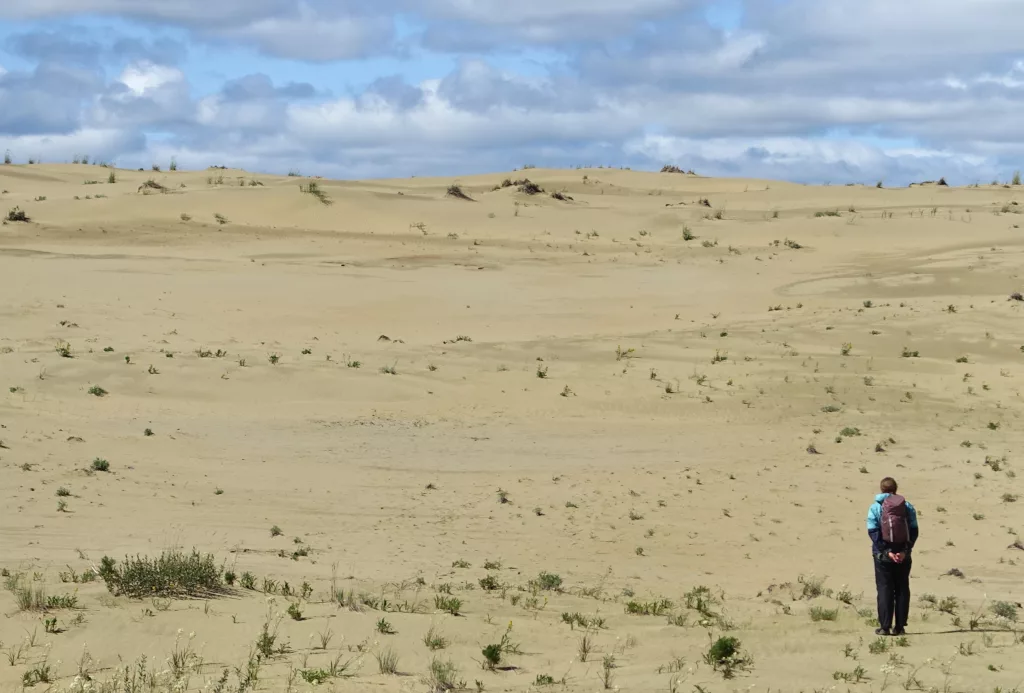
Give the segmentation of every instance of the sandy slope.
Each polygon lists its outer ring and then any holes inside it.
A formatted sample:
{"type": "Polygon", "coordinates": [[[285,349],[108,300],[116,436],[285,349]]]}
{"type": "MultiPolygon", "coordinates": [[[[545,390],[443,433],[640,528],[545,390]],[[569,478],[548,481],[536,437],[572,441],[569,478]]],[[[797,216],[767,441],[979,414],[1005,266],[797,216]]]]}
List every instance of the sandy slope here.
{"type": "MultiPolygon", "coordinates": [[[[470,689],[599,691],[605,656],[614,656],[610,685],[624,691],[779,689],[1011,689],[1024,681],[1024,647],[988,607],[1022,600],[1022,551],[1008,547],[1023,528],[1019,478],[1024,304],[1006,298],[1021,287],[1024,189],[996,187],[882,190],[857,186],[822,187],[611,170],[529,171],[462,178],[472,202],[445,197],[450,180],[318,181],[334,203],[325,207],[297,187],[308,180],[227,171],[119,173],[113,185],[102,167],[67,166],[0,167],[0,213],[19,205],[32,220],[0,226],[0,504],[0,566],[57,594],[77,593],[80,609],[21,613],[11,593],[0,590],[2,652],[0,690],[18,690],[23,674],[47,659],[64,691],[85,646],[97,681],[143,654],[161,672],[182,628],[206,663],[186,684],[193,691],[244,663],[266,617],[298,600],[244,590],[211,601],[135,601],[107,594],[102,582],[62,584],[60,571],[88,569],[103,557],[197,547],[242,572],[313,588],[300,622],[284,616],[279,631],[293,651],[263,664],[258,690],[287,690],[290,672],[353,657],[352,675],[323,684],[339,691],[421,691],[431,657],[451,658],[470,689]],[[961,623],[915,601],[908,647],[872,655],[873,577],[863,519],[881,476],[895,474],[921,513],[922,538],[915,562],[914,595],[957,596],[961,623]],[[710,634],[734,633],[754,659],[753,668],[728,681],[701,661],[710,634]],[[329,602],[333,587],[418,605],[417,614],[339,608],[329,602]],[[713,587],[729,625],[701,623],[683,595],[699,584],[713,587]],[[482,646],[499,640],[510,620],[522,653],[508,655],[506,671],[482,671],[482,646]],[[604,617],[587,662],[580,661],[580,631],[562,623],[562,612],[604,617]],[[642,602],[668,598],[687,625],[624,612],[630,594],[642,602]],[[573,201],[492,188],[504,178],[525,176],[573,201]],[[436,612],[433,597],[445,582],[464,603],[461,617],[436,612]],[[540,570],[561,575],[563,591],[528,590],[540,570]],[[391,647],[402,676],[380,675],[374,654],[391,647]],[[814,575],[835,593],[805,600],[800,577],[814,575]],[[421,641],[432,623],[451,641],[434,654],[421,641]],[[811,622],[812,606],[838,610],[838,621],[811,622]],[[848,684],[833,677],[860,666],[869,680],[848,684]],[[507,589],[486,593],[477,582],[490,573],[507,589]],[[335,634],[324,653],[310,637],[327,628],[335,634]],[[109,473],[84,471],[97,456],[110,461],[109,473]],[[150,176],[167,191],[138,192],[150,176]],[[44,633],[44,619],[56,617],[59,634],[44,633]],[[70,343],[71,359],[55,353],[60,340],[70,343]],[[967,623],[974,612],[986,615],[973,633],[967,623]],[[535,686],[539,673],[566,683],[535,686]],[[57,513],[58,487],[71,492],[57,513]],[[383,616],[396,633],[375,631],[383,616]]],[[[294,674],[293,690],[310,688],[294,674]]]]}

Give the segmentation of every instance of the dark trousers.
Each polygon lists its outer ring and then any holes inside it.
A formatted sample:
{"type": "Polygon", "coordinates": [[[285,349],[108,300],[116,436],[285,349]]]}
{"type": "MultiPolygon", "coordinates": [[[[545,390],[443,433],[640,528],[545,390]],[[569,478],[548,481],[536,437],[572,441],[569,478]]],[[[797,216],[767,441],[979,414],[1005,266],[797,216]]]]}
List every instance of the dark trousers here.
{"type": "Polygon", "coordinates": [[[877,605],[879,624],[881,628],[889,630],[895,626],[895,630],[902,631],[907,624],[910,602],[910,586],[909,581],[912,562],[909,555],[904,562],[900,564],[889,561],[874,560],[877,595],[877,605]]]}

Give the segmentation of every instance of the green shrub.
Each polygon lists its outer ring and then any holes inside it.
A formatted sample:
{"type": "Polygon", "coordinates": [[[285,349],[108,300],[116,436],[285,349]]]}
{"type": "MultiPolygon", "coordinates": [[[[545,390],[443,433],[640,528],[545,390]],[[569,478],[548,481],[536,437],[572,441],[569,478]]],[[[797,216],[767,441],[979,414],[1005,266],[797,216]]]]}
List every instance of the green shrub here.
{"type": "Polygon", "coordinates": [[[109,468],[110,466],[108,460],[97,458],[92,461],[91,466],[92,471],[109,472],[109,468]]]}
{"type": "Polygon", "coordinates": [[[543,570],[533,582],[539,589],[546,590],[560,590],[562,583],[562,578],[558,575],[544,571],[543,570]]]}
{"type": "Polygon", "coordinates": [[[215,594],[223,591],[222,569],[218,567],[212,554],[203,555],[194,549],[190,554],[175,550],[165,551],[156,558],[138,556],[125,558],[120,564],[108,556],[102,557],[99,574],[112,594],[137,598],[150,597],[197,596],[215,594]]]}
{"type": "Polygon", "coordinates": [[[710,665],[716,671],[721,671],[724,678],[732,678],[736,671],[749,669],[753,662],[749,656],[743,654],[740,640],[732,636],[722,636],[713,642],[704,657],[705,662],[710,665]]]}

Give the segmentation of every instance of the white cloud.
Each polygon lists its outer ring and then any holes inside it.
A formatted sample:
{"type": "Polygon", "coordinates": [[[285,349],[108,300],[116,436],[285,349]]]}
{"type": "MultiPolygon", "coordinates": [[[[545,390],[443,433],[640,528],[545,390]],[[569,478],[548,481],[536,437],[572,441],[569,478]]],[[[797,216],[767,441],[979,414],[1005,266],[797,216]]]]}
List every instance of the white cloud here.
{"type": "Polygon", "coordinates": [[[123,84],[137,97],[149,95],[159,91],[166,86],[186,81],[184,73],[179,69],[146,62],[140,62],[127,66],[117,80],[123,84]]]}

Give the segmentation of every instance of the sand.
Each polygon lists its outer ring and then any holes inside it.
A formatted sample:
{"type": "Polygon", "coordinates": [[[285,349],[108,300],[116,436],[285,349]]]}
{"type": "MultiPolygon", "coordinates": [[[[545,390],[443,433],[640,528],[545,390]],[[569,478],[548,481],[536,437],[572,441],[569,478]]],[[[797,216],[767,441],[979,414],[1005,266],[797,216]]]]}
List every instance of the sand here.
{"type": "Polygon", "coordinates": [[[262,660],[256,691],[308,690],[301,672],[349,662],[319,688],[340,691],[427,691],[429,662],[452,660],[468,690],[689,691],[852,689],[1010,690],[1024,682],[1024,644],[992,605],[1022,600],[1020,467],[1024,303],[1007,298],[1024,287],[1024,188],[821,186],[606,169],[530,170],[460,178],[469,201],[445,195],[452,179],[317,181],[332,205],[299,190],[313,179],[232,171],[116,172],[92,165],[0,166],[0,213],[18,205],[31,219],[0,226],[0,567],[53,595],[77,595],[76,609],[20,610],[10,590],[0,590],[0,690],[16,690],[48,664],[52,690],[69,690],[83,662],[97,686],[146,654],[159,690],[203,690],[227,670],[231,691],[267,619],[289,651],[262,660]],[[892,474],[921,514],[908,640],[880,652],[873,631],[874,582],[864,519],[881,477],[892,474]],[[110,594],[102,581],[61,582],[114,558],[196,548],[257,583],[213,598],[140,600],[110,594]],[[735,635],[753,662],[729,679],[704,661],[710,640],[735,635]],[[499,642],[509,626],[519,652],[506,652],[495,671],[482,667],[484,646],[499,642]],[[174,649],[195,651],[175,685],[168,661],[174,649]],[[435,596],[447,590],[463,601],[457,617],[435,608],[435,596]],[[958,621],[918,598],[956,596],[958,621]],[[533,196],[497,183],[527,176],[547,191],[533,196]],[[660,615],[627,614],[627,603],[662,601],[660,615]],[[711,588],[712,615],[693,609],[697,586],[711,588]],[[379,673],[378,655],[397,653],[397,676],[379,673]],[[422,640],[431,625],[450,642],[433,652],[422,640]],[[557,590],[529,584],[543,571],[562,578],[557,590]],[[562,621],[575,611],[599,622],[589,629],[562,621]],[[285,580],[294,591],[308,581],[308,598],[280,594],[285,580]],[[336,589],[355,597],[351,608],[331,601],[336,589]],[[109,461],[109,472],[89,469],[96,457],[109,461]],[[139,189],[150,178],[166,189],[139,189]],[[500,589],[481,589],[489,574],[500,589]]]}

